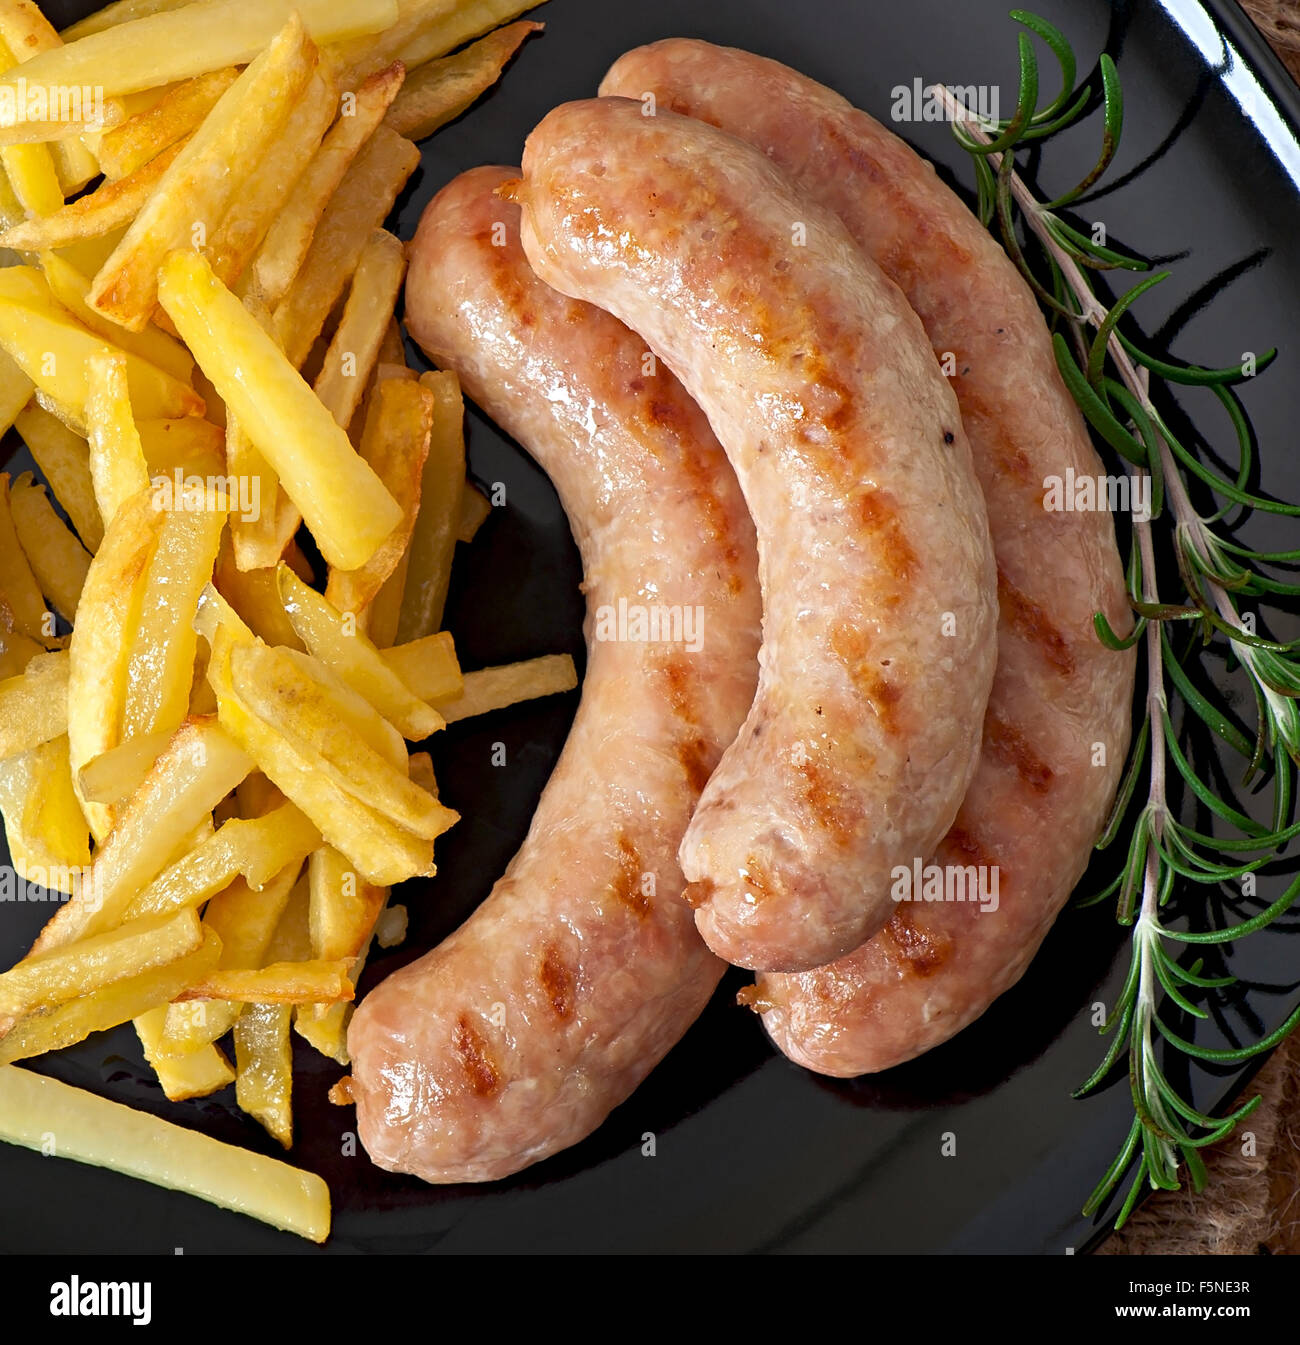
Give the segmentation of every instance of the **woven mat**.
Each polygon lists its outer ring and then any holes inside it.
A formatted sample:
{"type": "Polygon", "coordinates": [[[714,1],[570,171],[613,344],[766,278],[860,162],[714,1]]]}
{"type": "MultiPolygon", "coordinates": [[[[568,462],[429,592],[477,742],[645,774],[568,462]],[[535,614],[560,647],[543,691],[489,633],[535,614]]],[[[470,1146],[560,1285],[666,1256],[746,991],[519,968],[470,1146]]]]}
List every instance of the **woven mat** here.
{"type": "MultiPolygon", "coordinates": [[[[1189,1191],[1153,1193],[1120,1233],[1112,1235],[1100,1250],[1100,1254],[1255,1253],[1300,1254],[1300,1035],[1280,1046],[1242,1096],[1262,1095],[1262,1105],[1225,1143],[1204,1154],[1211,1177],[1205,1191],[1198,1195],[1189,1191]]],[[[1300,0],[1240,0],[1243,7],[1295,78],[1300,82],[1300,0]]]]}

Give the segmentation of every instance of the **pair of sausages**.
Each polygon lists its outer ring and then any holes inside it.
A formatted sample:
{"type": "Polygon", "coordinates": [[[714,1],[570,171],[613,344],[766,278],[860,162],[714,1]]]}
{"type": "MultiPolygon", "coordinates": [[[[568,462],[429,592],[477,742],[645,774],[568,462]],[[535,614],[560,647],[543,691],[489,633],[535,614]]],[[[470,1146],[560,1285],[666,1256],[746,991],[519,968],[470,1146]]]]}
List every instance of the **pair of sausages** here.
{"type": "Polygon", "coordinates": [[[1100,469],[1079,416],[1058,378],[1037,304],[1004,254],[922,160],[866,115],[785,66],[700,42],[670,41],[628,54],[606,76],[602,100],[557,108],[529,138],[521,183],[503,188],[504,169],[459,178],[430,205],[413,249],[407,316],[416,339],[552,472],[576,532],[593,595],[701,591],[705,657],[679,658],[672,693],[646,669],[656,650],[593,648],[579,716],[523,848],[485,906],[442,947],[381,985],[359,1008],[349,1036],[362,1137],[375,1160],[440,1182],[501,1176],[581,1138],[630,1092],[699,1012],[721,969],[691,930],[683,894],[713,952],[763,972],[747,996],[786,1055],[830,1075],[878,1070],[928,1049],[966,1025],[1022,973],[1087,861],[1126,751],[1133,658],[1104,650],[1091,631],[1094,610],[1125,626],[1124,586],[1109,516],[1045,512],[1044,476],[1100,469]],[[989,875],[997,903],[895,903],[893,874],[925,863],[989,875]],[[613,740],[665,762],[684,740],[675,704],[700,704],[697,769],[658,772],[624,813],[627,783],[613,740]],[[658,895],[634,926],[617,903],[620,837],[655,862],[658,895]],[[756,520],[764,618],[758,689],[751,702],[756,594],[746,512],[756,520]],[[546,946],[576,923],[580,937],[562,948],[565,1018],[547,997],[546,946]],[[610,360],[643,358],[649,345],[653,377],[608,380],[610,360]],[[698,554],[706,538],[730,557],[710,573],[698,554]],[[958,377],[946,380],[932,352],[955,354],[958,377]],[[495,247],[487,225],[505,225],[508,246],[495,247]],[[675,430],[663,449],[663,399],[675,430]],[[724,580],[736,601],[714,612],[724,580]]]}

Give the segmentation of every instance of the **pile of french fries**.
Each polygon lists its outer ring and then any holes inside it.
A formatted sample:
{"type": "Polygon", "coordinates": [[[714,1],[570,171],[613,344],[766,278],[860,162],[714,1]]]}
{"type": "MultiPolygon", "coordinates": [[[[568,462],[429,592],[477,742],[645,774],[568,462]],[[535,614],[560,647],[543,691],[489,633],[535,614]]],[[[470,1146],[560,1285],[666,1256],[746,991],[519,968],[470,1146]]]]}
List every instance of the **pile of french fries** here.
{"type": "Polygon", "coordinates": [[[115,1116],[114,1105],[11,1067],[130,1021],[168,1099],[199,1098],[234,1083],[238,1104],[287,1148],[291,1142],[291,1032],[342,1065],[353,990],[372,944],[400,941],[406,912],[388,901],[393,885],[434,873],[434,841],[458,819],[440,800],[429,754],[410,750],[450,721],[577,685],[567,656],[463,674],[442,620],[454,545],[472,538],[490,505],[466,479],[461,393],[453,375],[409,370],[395,312],[405,270],[404,246],[382,226],[421,156],[415,143],[472,104],[537,24],[511,21],[537,0],[122,0],[59,36],[29,0],[0,0],[0,240],[15,256],[0,272],[0,429],[17,428],[42,476],[0,474],[0,806],[15,874],[29,885],[68,893],[24,960],[0,976],[0,1139],[69,1133],[71,1156],[137,1173],[318,1238],[328,1229],[328,1202],[309,1174],[276,1177],[259,1164],[203,1158],[211,1141],[175,1140],[178,1171],[151,1127],[115,1116]],[[96,122],[62,116],[60,89],[103,90],[96,122]],[[44,89],[57,116],[25,121],[6,91],[44,89]]]}

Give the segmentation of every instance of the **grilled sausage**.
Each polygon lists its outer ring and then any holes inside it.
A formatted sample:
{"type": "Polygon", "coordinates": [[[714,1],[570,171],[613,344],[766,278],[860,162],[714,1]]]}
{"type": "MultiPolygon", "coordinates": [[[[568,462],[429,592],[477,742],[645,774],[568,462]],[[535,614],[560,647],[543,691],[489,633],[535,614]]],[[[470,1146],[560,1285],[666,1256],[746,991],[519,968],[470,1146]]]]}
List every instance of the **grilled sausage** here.
{"type": "Polygon", "coordinates": [[[680,852],[699,929],[714,952],[743,967],[801,971],[845,953],[880,928],[890,913],[889,873],[905,857],[930,852],[951,823],[970,778],[995,659],[995,578],[986,518],[954,396],[934,361],[922,328],[895,286],[857,250],[839,220],[800,198],[786,179],[749,145],[702,124],[617,98],[564,105],[545,118],[526,143],[521,191],[523,245],[538,275],[557,288],[605,307],[645,337],[703,407],[736,469],[757,527],[765,609],[759,690],[746,723],[705,790],[680,852]]]}
{"type": "MultiPolygon", "coordinates": [[[[607,314],[546,289],[530,271],[517,242],[517,208],[493,194],[516,170],[484,168],[455,179],[428,206],[412,246],[406,310],[410,331],[439,366],[455,370],[474,401],[530,451],[556,484],[584,560],[589,659],[580,708],[522,847],[483,905],[441,947],[382,982],[362,1003],[348,1031],[360,1135],[376,1163],[435,1182],[492,1181],[581,1140],[633,1090],[701,1012],[725,968],[701,942],[684,901],[676,850],[699,793],[742,720],[755,691],[760,615],[754,536],[737,483],[701,412],[638,338],[607,314]],[[602,640],[601,622],[636,608],[661,612],[660,640],[602,640]]],[[[642,634],[629,616],[621,633],[642,634]]]]}
{"type": "Polygon", "coordinates": [[[783,1053],[825,1074],[848,1076],[880,1070],[923,1053],[965,1027],[1022,975],[1082,872],[1115,792],[1128,741],[1135,659],[1102,647],[1091,626],[1098,610],[1120,631],[1130,622],[1110,515],[1048,511],[1043,492],[1050,477],[1097,476],[1102,469],[1078,412],[1060,380],[1037,302],[1003,251],[929,165],[892,133],[830,90],[771,60],[697,41],[669,40],[627,53],[608,73],[601,92],[638,98],[652,92],[661,106],[723,128],[763,149],[810,197],[838,214],[860,245],[905,292],[940,358],[951,361],[955,389],[988,506],[999,577],[998,671],[987,713],[979,766],[956,823],[930,862],[944,872],[973,869],[998,883],[997,901],[900,903],[885,930],[847,958],[799,976],[762,976],[748,998],[783,1053]]]}

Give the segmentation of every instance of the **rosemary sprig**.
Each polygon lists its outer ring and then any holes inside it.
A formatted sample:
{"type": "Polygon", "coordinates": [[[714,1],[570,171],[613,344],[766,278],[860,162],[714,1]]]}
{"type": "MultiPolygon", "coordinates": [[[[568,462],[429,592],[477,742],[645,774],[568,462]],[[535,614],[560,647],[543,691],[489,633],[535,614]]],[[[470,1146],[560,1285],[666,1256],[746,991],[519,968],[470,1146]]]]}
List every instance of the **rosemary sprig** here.
{"type": "Polygon", "coordinates": [[[1147,261],[1105,244],[1060,215],[1105,175],[1120,145],[1124,111],[1118,74],[1109,54],[1100,55],[1095,72],[1076,87],[1076,59],[1064,34],[1040,17],[1018,9],[1020,81],[1014,116],[987,124],[940,87],[958,142],[973,156],[980,218],[991,225],[1048,312],[1059,371],[1090,425],[1139,484],[1150,477],[1151,518],[1135,518],[1127,576],[1136,629],[1121,639],[1098,612],[1094,622],[1099,639],[1117,649],[1143,642],[1147,674],[1141,719],[1111,818],[1097,848],[1111,847],[1127,833],[1123,864],[1113,882],[1092,900],[1115,897],[1119,923],[1132,929],[1129,970],[1117,1003],[1101,1031],[1111,1042],[1095,1073],[1075,1093],[1080,1097],[1099,1087],[1126,1056],[1134,1114],[1127,1137],[1083,1209],[1087,1215],[1102,1209],[1132,1167],[1133,1176],[1115,1222],[1123,1226],[1143,1187],[1177,1189],[1185,1172],[1198,1191],[1207,1179],[1199,1150],[1226,1137],[1259,1104],[1256,1096],[1223,1118],[1199,1113],[1168,1076],[1170,1053],[1212,1064],[1239,1063],[1273,1048],[1300,1021],[1300,1008],[1269,1035],[1236,1049],[1208,1049],[1174,1032],[1169,1015],[1209,1018],[1204,1004],[1236,983],[1230,975],[1207,975],[1195,945],[1227,944],[1263,928],[1300,897],[1300,877],[1255,915],[1206,929],[1173,929],[1168,914],[1189,922],[1203,910],[1190,894],[1225,884],[1239,901],[1239,883],[1269,864],[1300,829],[1294,817],[1295,768],[1300,759],[1300,666],[1294,647],[1259,635],[1237,606],[1246,597],[1268,606],[1300,597],[1300,586],[1276,578],[1266,567],[1300,563],[1300,552],[1263,553],[1216,532],[1229,512],[1259,510],[1296,516],[1300,508],[1251,491],[1253,441],[1235,385],[1271,364],[1275,350],[1223,370],[1176,363],[1147,352],[1128,326],[1131,305],[1166,279],[1168,271],[1148,275],[1109,303],[1098,296],[1095,277],[1110,271],[1150,271],[1147,261]],[[1017,172],[1016,151],[1051,136],[1100,105],[1103,118],[1102,146],[1095,166],[1070,190],[1042,203],[1017,172]],[[1199,726],[1243,759],[1246,783],[1266,772],[1272,788],[1272,823],[1266,827],[1244,814],[1196,772],[1184,743],[1199,726]],[[1175,434],[1163,384],[1206,389],[1220,402],[1236,441],[1236,464],[1226,476],[1175,434]],[[1252,690],[1257,714],[1253,737],[1188,671],[1194,655],[1212,645],[1227,652],[1252,690]],[[1059,69],[1061,92],[1040,110],[1034,35],[1049,48],[1059,69]],[[1182,819],[1170,799],[1175,778],[1189,807],[1203,811],[1226,839],[1197,829],[1182,819]],[[1180,591],[1175,602],[1161,595],[1158,571],[1176,573],[1180,591]],[[1204,515],[1193,505],[1192,485],[1218,507],[1204,515]],[[1180,732],[1168,706],[1181,704],[1180,732]],[[1146,799],[1132,816],[1143,777],[1146,799]],[[1177,644],[1172,633],[1181,628],[1191,635],[1177,644]]]}

